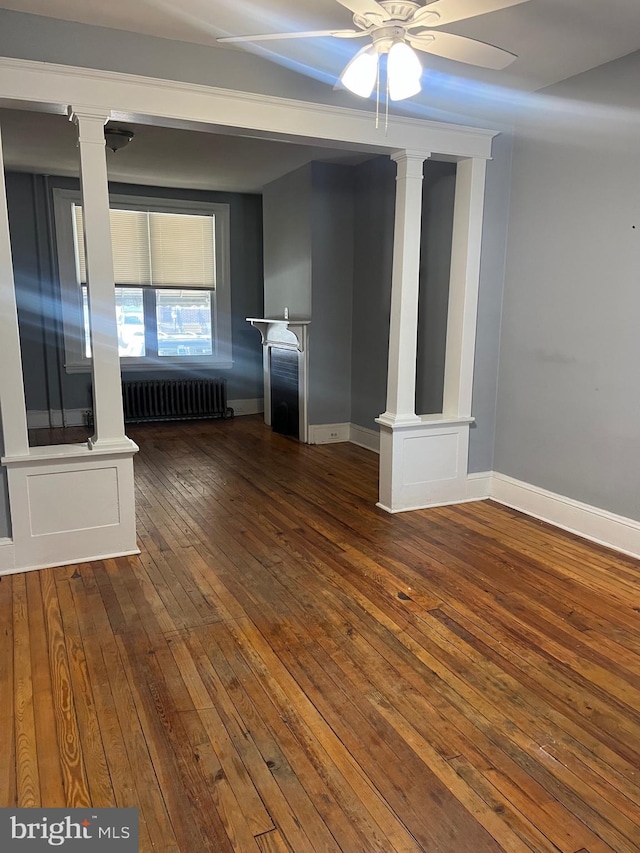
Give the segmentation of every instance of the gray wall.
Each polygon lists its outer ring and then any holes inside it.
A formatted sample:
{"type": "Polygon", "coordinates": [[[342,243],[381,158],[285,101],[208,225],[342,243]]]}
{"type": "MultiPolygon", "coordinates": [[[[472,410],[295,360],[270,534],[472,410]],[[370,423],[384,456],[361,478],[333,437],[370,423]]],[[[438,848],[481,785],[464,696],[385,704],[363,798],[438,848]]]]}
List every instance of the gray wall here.
{"type": "MultiPolygon", "coordinates": [[[[52,189],[57,187],[78,189],[78,181],[9,172],[7,176],[7,193],[27,405],[27,410],[69,409],[84,408],[90,404],[90,374],[67,374],[65,370],[58,280],[50,202],[52,189]]],[[[258,398],[262,397],[262,370],[260,338],[244,319],[262,311],[262,245],[261,198],[255,195],[201,192],[112,183],[111,188],[115,193],[176,198],[229,204],[231,220],[231,301],[232,307],[233,369],[224,371],[204,370],[205,374],[221,374],[228,379],[228,394],[231,399],[258,398]]],[[[175,371],[154,371],[153,377],[176,376],[175,371]]],[[[189,374],[188,368],[179,368],[181,375],[189,374]]],[[[127,378],[136,378],[136,372],[127,372],[127,378]]]]}
{"type": "Polygon", "coordinates": [[[640,520],[640,396],[638,389],[640,294],[639,277],[640,261],[640,111],[640,54],[634,54],[547,89],[540,97],[538,111],[519,124],[514,151],[508,250],[499,379],[495,469],[505,474],[604,509],[640,520]]]}
{"type": "MultiPolygon", "coordinates": [[[[59,299],[53,299],[51,281],[46,263],[49,244],[46,218],[42,217],[42,207],[38,203],[46,193],[44,181],[31,175],[8,173],[6,177],[7,197],[15,282],[27,409],[45,410],[49,408],[49,373],[58,374],[58,354],[55,348],[51,353],[46,349],[45,332],[58,325],[60,320],[59,299]]],[[[53,386],[57,392],[56,383],[54,379],[53,386]]]]}
{"type": "MultiPolygon", "coordinates": [[[[356,182],[356,205],[354,299],[352,353],[352,421],[361,426],[375,428],[374,420],[385,410],[395,202],[396,164],[388,158],[381,156],[358,167],[356,182]]],[[[419,322],[417,337],[416,411],[421,414],[441,412],[442,404],[455,177],[456,165],[428,160],[424,168],[422,233],[421,238],[419,322]]]]}
{"type": "Polygon", "coordinates": [[[355,208],[353,308],[351,373],[351,393],[352,399],[351,422],[369,429],[376,429],[375,419],[386,409],[386,390],[394,221],[396,164],[387,157],[378,157],[357,167],[355,179],[355,208]]]}
{"type": "Polygon", "coordinates": [[[353,187],[354,171],[351,167],[319,163],[312,163],[312,322],[310,332],[309,377],[309,423],[315,424],[348,423],[351,417],[351,337],[354,259],[354,202],[353,187]]]}
{"type": "Polygon", "coordinates": [[[332,164],[312,163],[273,182],[265,188],[263,197],[264,269],[264,307],[266,317],[283,317],[284,307],[288,307],[290,317],[311,318],[309,354],[309,380],[308,399],[310,424],[349,423],[351,410],[351,315],[354,259],[354,230],[353,167],[332,164]]]}
{"type": "Polygon", "coordinates": [[[494,453],[500,337],[505,270],[505,258],[507,237],[509,226],[509,206],[513,136],[505,132],[494,138],[492,150],[493,158],[487,164],[484,224],[483,228],[479,288],[472,410],[475,420],[470,429],[469,468],[470,473],[494,470],[494,453]]]}
{"type": "Polygon", "coordinates": [[[416,414],[442,413],[443,401],[445,357],[449,287],[456,172],[455,164],[426,160],[424,167],[422,226],[421,245],[419,309],[417,346],[416,395],[416,414]]]}
{"type": "Polygon", "coordinates": [[[311,165],[309,164],[265,186],[263,193],[264,277],[264,317],[282,317],[286,306],[291,317],[306,318],[311,316],[312,294],[311,174],[311,165]]]}

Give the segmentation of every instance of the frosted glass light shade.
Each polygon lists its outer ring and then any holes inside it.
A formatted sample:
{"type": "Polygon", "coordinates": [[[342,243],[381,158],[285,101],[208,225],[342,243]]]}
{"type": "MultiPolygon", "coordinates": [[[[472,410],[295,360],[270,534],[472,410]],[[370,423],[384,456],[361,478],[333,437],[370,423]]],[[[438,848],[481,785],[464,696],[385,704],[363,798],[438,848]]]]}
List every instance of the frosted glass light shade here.
{"type": "Polygon", "coordinates": [[[362,97],[367,98],[371,95],[377,78],[378,68],[378,54],[373,46],[369,46],[359,51],[347,65],[341,75],[340,79],[345,88],[362,97]]]}
{"type": "Polygon", "coordinates": [[[390,100],[397,101],[414,96],[422,90],[420,80],[422,73],[422,67],[416,54],[410,46],[403,42],[395,42],[389,52],[387,64],[389,94],[390,100]]]}

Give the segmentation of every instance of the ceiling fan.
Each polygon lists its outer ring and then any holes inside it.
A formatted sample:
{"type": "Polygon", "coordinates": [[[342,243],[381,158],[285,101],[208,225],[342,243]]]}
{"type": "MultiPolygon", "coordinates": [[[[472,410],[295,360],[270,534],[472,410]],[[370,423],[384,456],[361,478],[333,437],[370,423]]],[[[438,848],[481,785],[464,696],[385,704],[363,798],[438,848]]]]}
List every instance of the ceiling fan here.
{"type": "Polygon", "coordinates": [[[352,59],[341,73],[340,82],[353,93],[369,98],[379,77],[379,61],[381,55],[387,55],[387,77],[388,93],[391,100],[402,100],[420,92],[421,65],[414,49],[449,59],[487,68],[501,70],[517,58],[514,54],[495,46],[473,39],[441,31],[439,27],[520,4],[529,0],[430,0],[424,5],[414,0],[336,0],[353,13],[354,29],[323,30],[302,32],[276,33],[218,38],[221,43],[253,42],[270,40],[329,36],[346,39],[369,37],[372,43],[361,49],[352,59]]]}

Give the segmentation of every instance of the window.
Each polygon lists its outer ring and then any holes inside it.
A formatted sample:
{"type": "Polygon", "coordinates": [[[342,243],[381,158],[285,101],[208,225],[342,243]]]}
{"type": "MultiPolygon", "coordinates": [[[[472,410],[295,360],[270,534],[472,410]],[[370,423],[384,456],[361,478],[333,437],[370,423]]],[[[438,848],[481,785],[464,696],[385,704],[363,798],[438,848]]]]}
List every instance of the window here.
{"type": "MultiPolygon", "coordinates": [[[[123,368],[148,369],[192,365],[231,367],[229,264],[229,206],[121,196],[111,196],[110,209],[119,353],[123,368]]],[[[82,207],[79,193],[55,189],[54,204],[62,298],[67,370],[72,371],[89,369],[91,353],[82,207]]]]}

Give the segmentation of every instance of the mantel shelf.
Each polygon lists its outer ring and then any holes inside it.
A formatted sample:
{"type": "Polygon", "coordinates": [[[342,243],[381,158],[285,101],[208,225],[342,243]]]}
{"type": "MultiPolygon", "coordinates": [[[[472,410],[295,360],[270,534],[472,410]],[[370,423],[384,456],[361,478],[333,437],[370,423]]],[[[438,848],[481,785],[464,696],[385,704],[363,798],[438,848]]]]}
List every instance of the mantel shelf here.
{"type": "Polygon", "coordinates": [[[288,318],[246,318],[248,322],[252,323],[273,324],[298,325],[307,325],[311,323],[311,318],[298,318],[290,317],[288,318]]]}
{"type": "Polygon", "coordinates": [[[263,346],[294,346],[301,352],[305,352],[307,345],[308,327],[312,321],[308,318],[285,318],[246,318],[249,323],[260,332],[263,346]]]}

